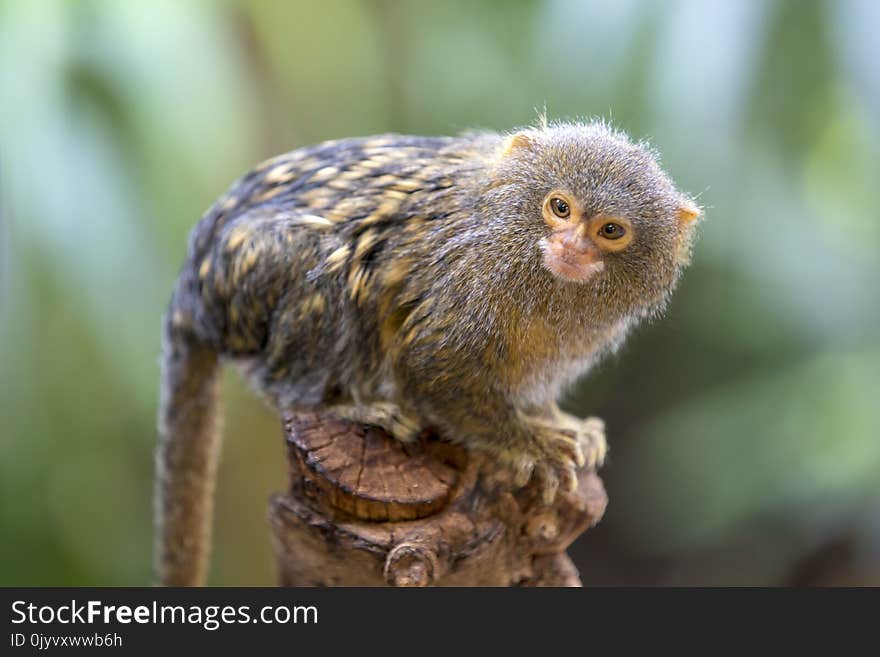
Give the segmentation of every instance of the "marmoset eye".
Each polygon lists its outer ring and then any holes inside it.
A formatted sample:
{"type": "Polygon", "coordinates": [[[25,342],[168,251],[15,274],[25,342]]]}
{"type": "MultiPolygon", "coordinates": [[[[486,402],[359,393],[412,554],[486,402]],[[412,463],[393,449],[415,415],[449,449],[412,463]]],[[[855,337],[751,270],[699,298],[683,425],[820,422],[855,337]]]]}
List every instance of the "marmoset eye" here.
{"type": "Polygon", "coordinates": [[[603,224],[600,230],[600,236],[606,239],[613,240],[619,239],[626,234],[626,230],[621,225],[611,222],[603,224]]]}
{"type": "Polygon", "coordinates": [[[567,202],[561,198],[555,197],[550,200],[550,205],[555,215],[561,218],[568,218],[570,215],[570,208],[567,202]]]}

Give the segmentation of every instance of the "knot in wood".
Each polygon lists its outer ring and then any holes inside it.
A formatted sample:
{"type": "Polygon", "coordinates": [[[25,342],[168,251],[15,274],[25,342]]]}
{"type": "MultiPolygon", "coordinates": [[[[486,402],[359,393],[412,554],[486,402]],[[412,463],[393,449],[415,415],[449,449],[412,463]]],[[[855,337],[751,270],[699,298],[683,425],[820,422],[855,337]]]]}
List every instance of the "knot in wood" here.
{"type": "Polygon", "coordinates": [[[439,563],[436,553],[426,546],[408,543],[404,543],[397,546],[390,551],[387,557],[384,570],[385,579],[389,585],[397,587],[425,587],[433,584],[438,573],[439,563]]]}

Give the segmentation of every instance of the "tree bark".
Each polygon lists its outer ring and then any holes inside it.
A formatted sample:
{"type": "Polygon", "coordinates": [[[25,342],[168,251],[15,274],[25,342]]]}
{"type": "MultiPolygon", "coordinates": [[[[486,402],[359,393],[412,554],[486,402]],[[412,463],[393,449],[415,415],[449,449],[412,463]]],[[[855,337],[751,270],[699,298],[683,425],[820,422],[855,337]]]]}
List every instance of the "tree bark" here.
{"type": "Polygon", "coordinates": [[[284,426],[289,458],[290,487],[287,493],[272,496],[269,512],[281,586],[582,586],[577,570],[564,551],[577,537],[600,520],[608,502],[601,479],[591,470],[580,470],[578,491],[558,494],[552,506],[544,505],[534,484],[518,490],[511,486],[505,470],[462,448],[423,435],[416,444],[402,445],[377,428],[342,421],[328,414],[300,413],[285,416],[284,426]]]}

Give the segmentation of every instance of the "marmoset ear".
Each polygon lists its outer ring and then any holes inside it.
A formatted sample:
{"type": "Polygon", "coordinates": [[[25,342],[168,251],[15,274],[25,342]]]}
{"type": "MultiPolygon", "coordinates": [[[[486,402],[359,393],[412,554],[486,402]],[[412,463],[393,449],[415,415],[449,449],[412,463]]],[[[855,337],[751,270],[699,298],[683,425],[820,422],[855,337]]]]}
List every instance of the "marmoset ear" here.
{"type": "Polygon", "coordinates": [[[688,199],[683,199],[676,212],[679,221],[682,225],[690,223],[700,218],[702,211],[696,204],[688,199]]]}
{"type": "Polygon", "coordinates": [[[503,158],[520,151],[527,151],[532,149],[534,145],[532,138],[525,132],[518,132],[508,137],[503,147],[501,157],[503,158]]]}

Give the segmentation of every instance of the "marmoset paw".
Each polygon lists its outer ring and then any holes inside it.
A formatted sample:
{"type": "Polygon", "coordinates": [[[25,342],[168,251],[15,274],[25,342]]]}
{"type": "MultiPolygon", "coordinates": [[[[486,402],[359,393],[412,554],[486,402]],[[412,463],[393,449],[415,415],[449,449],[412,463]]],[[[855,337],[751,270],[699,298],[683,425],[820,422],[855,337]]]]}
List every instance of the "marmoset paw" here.
{"type": "Polygon", "coordinates": [[[603,464],[608,450],[606,439],[604,421],[597,417],[590,417],[582,419],[560,411],[557,416],[562,426],[574,433],[584,458],[582,465],[588,468],[598,468],[603,464]]]}
{"type": "Polygon", "coordinates": [[[559,489],[570,492],[576,490],[578,485],[577,470],[585,461],[579,438],[575,432],[563,428],[540,425],[536,429],[535,437],[526,450],[516,455],[513,461],[515,486],[524,486],[534,477],[540,486],[543,500],[546,504],[552,504],[559,489]]]}
{"type": "Polygon", "coordinates": [[[350,420],[357,423],[377,426],[384,430],[396,439],[402,442],[410,442],[416,439],[422,431],[422,425],[417,419],[407,415],[395,404],[388,402],[375,402],[367,405],[354,405],[336,406],[329,409],[340,418],[350,420]]]}
{"type": "Polygon", "coordinates": [[[606,457],[608,450],[606,438],[604,421],[600,418],[596,417],[591,417],[584,419],[581,423],[581,429],[578,433],[578,439],[580,443],[581,449],[585,457],[585,465],[589,468],[597,468],[602,466],[606,457]]]}
{"type": "Polygon", "coordinates": [[[422,430],[421,424],[417,419],[407,415],[396,405],[387,402],[372,403],[368,408],[368,413],[366,422],[375,424],[384,429],[395,438],[403,442],[410,442],[416,439],[422,430]]]}

